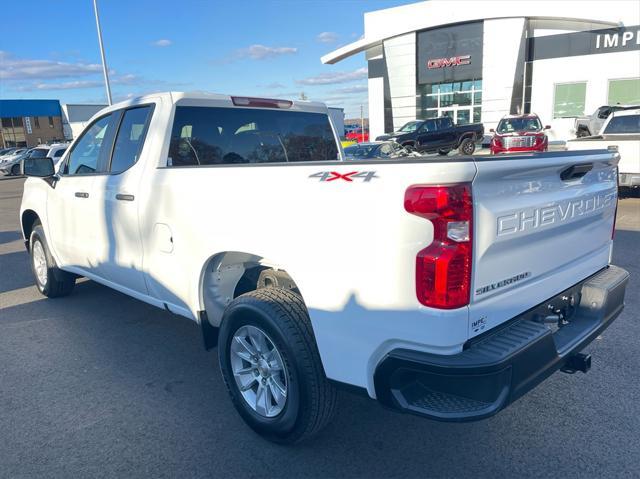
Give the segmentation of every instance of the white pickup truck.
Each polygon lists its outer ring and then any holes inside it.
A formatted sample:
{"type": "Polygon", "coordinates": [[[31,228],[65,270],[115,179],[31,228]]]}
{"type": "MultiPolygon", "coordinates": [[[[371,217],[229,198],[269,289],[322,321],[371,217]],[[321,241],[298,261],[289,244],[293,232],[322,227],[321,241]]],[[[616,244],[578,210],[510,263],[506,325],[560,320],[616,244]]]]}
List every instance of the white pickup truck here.
{"type": "Polygon", "coordinates": [[[636,189],[640,187],[640,108],[617,111],[611,114],[605,122],[599,135],[570,140],[566,144],[567,150],[612,149],[618,151],[620,158],[618,166],[619,180],[620,187],[636,189]]]}
{"type": "Polygon", "coordinates": [[[591,357],[580,352],[622,312],[628,273],[610,263],[617,199],[616,154],[608,151],[568,152],[489,158],[459,157],[345,161],[325,106],[319,103],[166,92],[121,103],[101,111],[68,149],[57,172],[49,159],[28,159],[23,166],[28,177],[19,214],[38,289],[49,298],[69,294],[80,275],[200,324],[206,349],[217,347],[221,370],[235,408],[252,428],[272,441],[292,443],[310,436],[325,426],[336,406],[337,387],[362,392],[391,408],[443,421],[466,421],[492,416],[558,370],[587,372],[591,357]]]}

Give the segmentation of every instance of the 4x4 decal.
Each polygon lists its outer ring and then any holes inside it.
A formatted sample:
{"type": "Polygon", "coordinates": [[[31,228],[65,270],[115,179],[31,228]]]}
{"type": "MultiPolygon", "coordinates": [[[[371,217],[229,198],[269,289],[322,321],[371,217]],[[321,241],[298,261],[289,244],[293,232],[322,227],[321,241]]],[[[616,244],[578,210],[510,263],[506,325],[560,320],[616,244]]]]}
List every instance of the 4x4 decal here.
{"type": "Polygon", "coordinates": [[[341,173],[334,171],[323,171],[325,172],[320,172],[310,175],[309,178],[318,178],[322,182],[328,182],[338,180],[343,180],[348,182],[352,182],[356,179],[360,179],[364,182],[368,182],[375,178],[379,178],[374,171],[362,171],[364,172],[354,171],[346,173],[341,173]]]}

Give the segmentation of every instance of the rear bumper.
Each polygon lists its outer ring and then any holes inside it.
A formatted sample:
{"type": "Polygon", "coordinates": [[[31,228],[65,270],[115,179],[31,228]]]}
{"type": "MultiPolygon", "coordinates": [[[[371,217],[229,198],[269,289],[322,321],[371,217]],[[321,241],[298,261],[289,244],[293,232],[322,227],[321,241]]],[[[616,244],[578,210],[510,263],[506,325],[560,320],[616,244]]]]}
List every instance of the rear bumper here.
{"type": "Polygon", "coordinates": [[[636,173],[619,173],[619,186],[626,187],[636,187],[640,186],[640,172],[636,173]]]}
{"type": "Polygon", "coordinates": [[[532,389],[558,369],[568,368],[572,357],[586,346],[611,324],[623,309],[625,289],[630,274],[617,266],[610,266],[527,312],[513,319],[506,324],[473,339],[461,353],[449,356],[438,355],[403,349],[392,350],[379,364],[373,377],[378,400],[385,406],[437,420],[456,422],[478,420],[493,415],[532,389]],[[571,298],[575,301],[569,323],[554,331],[539,319],[549,314],[549,304],[555,310],[569,305],[571,298]]]}

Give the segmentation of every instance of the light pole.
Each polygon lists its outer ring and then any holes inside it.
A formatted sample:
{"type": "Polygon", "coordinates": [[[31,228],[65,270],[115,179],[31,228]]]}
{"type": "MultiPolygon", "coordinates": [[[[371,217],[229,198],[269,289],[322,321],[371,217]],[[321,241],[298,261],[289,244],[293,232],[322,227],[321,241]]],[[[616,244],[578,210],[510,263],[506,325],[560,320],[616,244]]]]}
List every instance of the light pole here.
{"type": "Polygon", "coordinates": [[[105,85],[108,103],[110,106],[112,103],[112,99],[107,66],[103,43],[98,11],[97,0],[93,0],[94,9],[97,29],[100,50],[102,62],[105,85]]]}
{"type": "Polygon", "coordinates": [[[360,107],[361,125],[361,142],[364,142],[364,121],[363,110],[363,106],[361,103],[360,107]]]}

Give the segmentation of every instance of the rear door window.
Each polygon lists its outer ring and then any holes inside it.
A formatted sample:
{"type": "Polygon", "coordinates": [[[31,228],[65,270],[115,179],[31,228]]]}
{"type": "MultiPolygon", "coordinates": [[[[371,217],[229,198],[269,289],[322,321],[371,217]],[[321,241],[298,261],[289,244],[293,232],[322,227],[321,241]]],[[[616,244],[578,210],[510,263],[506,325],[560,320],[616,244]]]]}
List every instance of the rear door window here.
{"type": "Polygon", "coordinates": [[[177,106],[170,141],[168,166],[188,166],[226,164],[303,162],[316,161],[333,161],[337,159],[338,150],[327,114],[291,111],[275,109],[206,107],[177,106]]]}
{"type": "Polygon", "coordinates": [[[149,105],[147,106],[132,108],[125,111],[122,118],[115,142],[111,161],[110,172],[116,174],[125,171],[137,162],[143,145],[150,116],[152,107],[149,105]]]}

